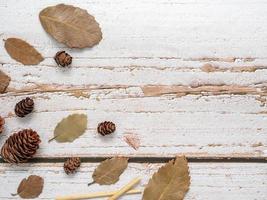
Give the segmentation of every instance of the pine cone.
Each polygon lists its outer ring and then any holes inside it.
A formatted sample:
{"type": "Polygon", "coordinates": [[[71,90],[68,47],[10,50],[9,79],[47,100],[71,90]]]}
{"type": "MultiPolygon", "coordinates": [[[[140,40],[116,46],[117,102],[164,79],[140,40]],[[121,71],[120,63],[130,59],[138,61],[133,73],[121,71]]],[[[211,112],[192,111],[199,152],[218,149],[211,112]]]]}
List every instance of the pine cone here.
{"type": "Polygon", "coordinates": [[[15,109],[15,114],[19,117],[24,117],[28,114],[32,112],[34,108],[34,102],[31,98],[27,97],[27,98],[22,100],[16,104],[15,109]]]}
{"type": "Polygon", "coordinates": [[[60,51],[58,52],[57,52],[54,58],[55,60],[58,65],[64,67],[70,65],[72,62],[72,58],[69,54],[64,51],[60,51]]]}
{"type": "Polygon", "coordinates": [[[64,164],[64,170],[66,174],[75,173],[78,168],[80,167],[81,161],[79,157],[71,157],[73,158],[68,158],[64,164]]]}
{"type": "Polygon", "coordinates": [[[116,130],[116,127],[114,123],[109,121],[104,121],[106,122],[103,122],[99,124],[97,129],[98,133],[99,133],[103,136],[108,135],[112,133],[116,130]]]}
{"type": "Polygon", "coordinates": [[[0,134],[3,132],[4,128],[5,121],[4,118],[3,119],[0,115],[0,134]]]}
{"type": "Polygon", "coordinates": [[[39,147],[39,144],[41,141],[38,134],[34,131],[30,129],[25,129],[17,133],[15,133],[8,138],[4,144],[1,150],[1,155],[3,159],[7,162],[12,163],[16,163],[27,162],[28,160],[29,159],[33,157],[39,147]]]}

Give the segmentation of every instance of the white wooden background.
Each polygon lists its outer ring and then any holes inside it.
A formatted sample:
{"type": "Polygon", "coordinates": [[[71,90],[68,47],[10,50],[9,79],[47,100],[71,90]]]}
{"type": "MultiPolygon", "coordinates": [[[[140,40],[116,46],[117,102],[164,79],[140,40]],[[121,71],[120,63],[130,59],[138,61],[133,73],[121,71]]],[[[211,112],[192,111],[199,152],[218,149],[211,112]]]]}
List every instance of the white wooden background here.
{"type": "MultiPolygon", "coordinates": [[[[11,59],[5,51],[3,41],[0,47],[0,69],[9,75],[12,80],[6,93],[0,95],[0,115],[6,117],[6,129],[0,139],[0,146],[15,131],[25,128],[35,129],[41,135],[42,143],[37,156],[40,162],[15,166],[0,162],[0,199],[15,199],[9,194],[14,192],[21,179],[31,174],[42,175],[45,179],[45,187],[40,199],[52,199],[57,195],[106,190],[112,190],[123,185],[132,178],[139,175],[144,177],[140,187],[144,187],[150,177],[163,163],[132,163],[116,185],[107,187],[95,185],[89,188],[85,184],[90,181],[92,172],[97,163],[84,162],[79,172],[74,176],[68,177],[63,173],[62,160],[71,155],[83,156],[87,161],[119,155],[123,155],[146,162],[144,158],[149,157],[149,161],[158,160],[177,155],[184,154],[191,160],[190,165],[192,184],[186,199],[267,199],[267,167],[266,163],[267,147],[267,0],[97,0],[67,0],[63,1],[45,0],[0,0],[0,40],[10,37],[18,37],[27,41],[42,53],[46,59],[37,66],[24,66],[11,59]],[[69,49],[53,40],[42,28],[38,16],[41,9],[58,3],[72,4],[88,10],[102,26],[103,38],[99,45],[91,49],[77,50],[69,49]],[[48,143],[48,139],[52,137],[54,127],[63,117],[76,112],[88,114],[89,126],[85,134],[71,144],[48,143]],[[14,116],[14,104],[27,96],[34,98],[36,107],[34,113],[22,120],[14,116]],[[73,63],[71,69],[63,69],[56,66],[53,57],[58,50],[65,50],[73,56],[73,63]],[[114,135],[103,138],[96,133],[97,123],[108,119],[116,123],[118,129],[114,135]],[[141,138],[141,145],[138,151],[133,150],[123,141],[124,133],[135,133],[141,138]],[[221,158],[220,162],[204,162],[217,160],[221,158]],[[51,163],[51,158],[55,159],[55,163],[51,163]]],[[[122,199],[141,199],[140,195],[134,195],[122,199]]]]}

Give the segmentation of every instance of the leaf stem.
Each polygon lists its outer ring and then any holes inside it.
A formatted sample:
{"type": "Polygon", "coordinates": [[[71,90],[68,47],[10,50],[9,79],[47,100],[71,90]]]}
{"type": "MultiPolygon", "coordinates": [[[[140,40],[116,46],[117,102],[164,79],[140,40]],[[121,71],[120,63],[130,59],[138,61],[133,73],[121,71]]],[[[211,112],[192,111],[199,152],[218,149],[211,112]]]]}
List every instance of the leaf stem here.
{"type": "Polygon", "coordinates": [[[47,141],[49,142],[49,143],[58,137],[58,136],[59,135],[55,136],[47,141]]]}
{"type": "Polygon", "coordinates": [[[93,181],[89,183],[88,182],[88,186],[92,185],[96,183],[97,182],[93,181]]]}

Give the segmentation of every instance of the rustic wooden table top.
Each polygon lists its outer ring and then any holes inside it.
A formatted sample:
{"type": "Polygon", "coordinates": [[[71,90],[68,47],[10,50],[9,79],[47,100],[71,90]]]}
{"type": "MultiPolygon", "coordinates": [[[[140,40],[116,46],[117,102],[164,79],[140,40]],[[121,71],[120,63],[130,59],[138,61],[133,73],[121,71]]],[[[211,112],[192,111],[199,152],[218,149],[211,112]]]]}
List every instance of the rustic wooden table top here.
{"type": "MultiPolygon", "coordinates": [[[[39,1],[31,0],[1,0],[0,5],[0,40],[10,37],[18,37],[29,42],[44,55],[45,60],[37,66],[24,66],[11,59],[1,43],[0,48],[0,69],[9,75],[12,79],[6,93],[0,95],[0,114],[6,118],[6,129],[0,139],[1,146],[12,132],[25,128],[31,128],[38,131],[43,141],[35,159],[28,163],[15,166],[0,161],[0,199],[18,199],[9,195],[15,192],[20,180],[32,174],[40,175],[45,178],[45,188],[39,199],[52,199],[59,195],[118,189],[136,176],[143,177],[142,186],[146,185],[149,178],[163,163],[177,155],[186,155],[189,161],[192,183],[186,199],[240,199],[245,200],[258,199],[267,199],[267,167],[266,163],[267,147],[267,0],[100,0],[65,0],[64,3],[74,5],[88,10],[100,24],[103,34],[103,39],[100,44],[91,49],[80,50],[70,49],[52,39],[42,28],[38,16],[41,9],[64,1],[44,0],[39,1]],[[91,174],[99,161],[116,155],[123,155],[131,158],[128,169],[121,177],[119,182],[112,186],[93,185],[89,189],[86,184],[91,181],[91,174]],[[89,125],[85,134],[70,144],[48,142],[58,121],[69,114],[75,112],[88,114],[89,125]],[[29,116],[20,120],[14,114],[14,104],[27,96],[34,98],[36,110],[29,116]],[[65,175],[62,166],[65,159],[71,155],[80,156],[84,161],[79,172],[73,176],[65,175]],[[96,125],[103,120],[110,120],[116,123],[118,129],[114,135],[103,138],[96,133],[96,125]],[[53,57],[58,50],[65,50],[73,56],[72,68],[63,69],[56,66],[53,57]],[[135,133],[141,138],[141,146],[137,151],[128,146],[122,138],[125,133],[135,133]]],[[[120,198],[126,200],[141,199],[140,194],[120,198]]]]}

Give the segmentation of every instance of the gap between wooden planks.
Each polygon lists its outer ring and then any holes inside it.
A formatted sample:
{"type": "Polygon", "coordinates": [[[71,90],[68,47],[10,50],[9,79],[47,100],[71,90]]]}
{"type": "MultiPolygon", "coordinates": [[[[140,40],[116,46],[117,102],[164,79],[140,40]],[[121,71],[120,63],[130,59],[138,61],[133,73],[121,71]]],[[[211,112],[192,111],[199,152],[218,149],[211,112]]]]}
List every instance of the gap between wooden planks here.
{"type": "MultiPolygon", "coordinates": [[[[125,172],[121,176],[119,182],[111,186],[100,186],[96,184],[88,188],[87,183],[91,181],[91,176],[98,163],[89,163],[83,162],[80,169],[75,175],[67,176],[64,172],[63,167],[63,163],[30,163],[13,166],[2,163],[0,165],[0,182],[5,183],[0,189],[0,199],[7,199],[11,198],[11,193],[15,192],[20,180],[32,174],[41,175],[45,180],[44,191],[38,199],[54,199],[57,195],[79,194],[91,192],[115,190],[123,186],[133,178],[137,176],[142,176],[142,181],[139,187],[144,188],[149,179],[158,168],[164,164],[160,163],[154,163],[150,164],[146,163],[129,163],[129,165],[125,172]]],[[[266,195],[267,165],[264,163],[229,163],[221,162],[217,163],[211,162],[205,162],[201,163],[197,162],[189,162],[191,181],[191,186],[185,200],[202,199],[212,200],[217,199],[240,199],[244,200],[259,199],[265,199],[266,195]]],[[[132,200],[141,199],[141,195],[134,195],[121,198],[124,200],[132,200]]]]}
{"type": "MultiPolygon", "coordinates": [[[[267,163],[267,159],[265,158],[258,158],[260,157],[254,158],[246,158],[236,157],[238,158],[233,157],[233,158],[229,157],[221,158],[217,157],[211,158],[213,157],[187,157],[188,162],[195,163],[210,163],[208,162],[217,163],[267,163]]],[[[166,163],[171,160],[176,158],[174,157],[129,157],[129,163],[166,163]]],[[[46,157],[42,158],[33,158],[28,162],[33,163],[52,163],[65,162],[65,160],[70,157],[55,157],[51,158],[46,157]]],[[[99,163],[111,157],[106,157],[102,156],[104,157],[84,157],[80,158],[82,159],[84,163],[99,163]]],[[[2,163],[6,164],[6,163],[1,157],[0,159],[0,163],[2,163]]]]}

